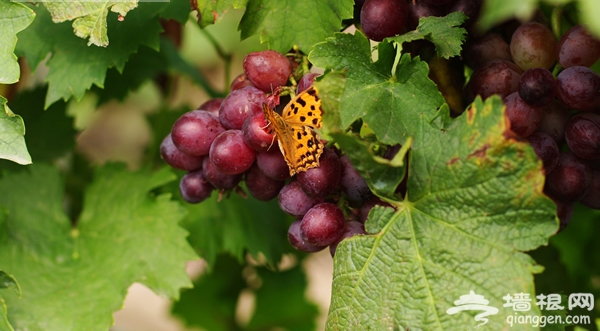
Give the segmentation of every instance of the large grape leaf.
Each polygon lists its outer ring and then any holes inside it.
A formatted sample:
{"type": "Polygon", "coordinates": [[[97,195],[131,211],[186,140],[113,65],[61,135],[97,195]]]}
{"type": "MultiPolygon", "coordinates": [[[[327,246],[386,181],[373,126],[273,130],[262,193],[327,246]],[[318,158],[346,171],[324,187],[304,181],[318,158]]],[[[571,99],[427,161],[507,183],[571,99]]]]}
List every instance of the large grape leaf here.
{"type": "Polygon", "coordinates": [[[434,82],[429,79],[427,64],[405,53],[401,58],[393,74],[392,70],[396,53],[391,43],[384,41],[378,45],[378,62],[372,62],[370,41],[359,31],[353,35],[339,33],[314,47],[308,58],[315,66],[337,70],[345,70],[347,79],[342,98],[340,114],[342,126],[346,127],[361,117],[374,132],[380,141],[389,144],[403,143],[418,124],[422,115],[434,117],[436,110],[445,102],[434,82]]]}
{"type": "Polygon", "coordinates": [[[30,25],[36,15],[33,11],[22,4],[18,3],[14,3],[8,0],[0,0],[0,84],[11,84],[17,82],[20,76],[20,70],[17,58],[13,52],[17,42],[16,34],[30,25]]]}
{"type": "Polygon", "coordinates": [[[107,19],[109,10],[113,12],[118,13],[121,17],[125,17],[129,11],[137,7],[139,0],[115,1],[109,1],[79,2],[80,1],[69,2],[44,2],[44,4],[51,14],[53,21],[57,23],[74,20],[72,24],[73,30],[76,35],[81,38],[89,38],[88,46],[93,44],[97,46],[106,47],[109,43],[107,32],[107,19]]]}
{"type": "Polygon", "coordinates": [[[222,18],[226,11],[232,8],[238,9],[242,8],[246,6],[249,0],[196,0],[197,9],[198,13],[198,22],[202,28],[215,23],[219,22],[222,18]]]}
{"type": "MultiPolygon", "coordinates": [[[[447,110],[432,120],[423,115],[410,133],[415,137],[409,159],[407,194],[405,200],[394,203],[396,209],[379,207],[372,211],[366,224],[367,236],[354,237],[342,242],[336,250],[332,299],[327,325],[328,330],[349,330],[359,326],[363,329],[460,330],[477,326],[474,316],[483,311],[466,311],[450,315],[446,311],[455,306],[454,302],[473,291],[489,300],[489,306],[498,308],[498,314],[488,316],[487,329],[496,330],[507,329],[506,317],[515,313],[504,306],[503,296],[523,292],[535,298],[533,274],[541,271],[532,258],[522,252],[547,244],[548,239],[558,228],[554,203],[542,194],[544,180],[541,164],[528,144],[505,137],[507,125],[501,100],[494,96],[484,103],[478,98],[470,109],[455,120],[451,120],[447,110]]],[[[540,315],[538,308],[533,305],[524,315],[540,315]]],[[[515,330],[531,330],[530,325],[513,325],[515,330]]]]}
{"type": "Polygon", "coordinates": [[[199,204],[188,206],[189,212],[183,223],[190,233],[189,242],[209,264],[213,264],[218,254],[223,252],[227,252],[241,260],[245,258],[246,251],[258,259],[260,253],[272,267],[279,262],[283,254],[292,250],[291,246],[287,240],[287,230],[291,222],[290,217],[283,212],[274,200],[268,203],[259,201],[253,198],[244,198],[233,192],[228,198],[218,201],[218,196],[215,192],[211,198],[199,204]]]}
{"type": "Polygon", "coordinates": [[[152,173],[145,171],[133,173],[126,171],[123,166],[106,166],[96,171],[94,181],[86,191],[83,210],[73,226],[63,209],[65,199],[62,180],[56,168],[41,165],[31,167],[26,172],[6,174],[0,181],[0,191],[11,193],[0,196],[0,206],[8,211],[0,233],[0,266],[19,280],[22,291],[22,298],[7,293],[4,297],[8,306],[9,321],[19,330],[42,331],[64,330],[81,331],[107,330],[112,324],[112,313],[121,308],[128,288],[133,282],[140,282],[159,294],[174,298],[179,297],[179,289],[191,285],[185,271],[185,261],[197,258],[185,238],[187,232],[177,225],[186,211],[167,194],[153,196],[150,191],[174,179],[168,169],[152,173]]]}
{"type": "Polygon", "coordinates": [[[18,35],[17,54],[26,57],[31,67],[35,69],[41,61],[51,54],[47,63],[49,70],[47,78],[49,88],[45,104],[46,108],[59,99],[69,100],[72,96],[79,100],[92,85],[104,87],[107,68],[115,68],[121,73],[131,54],[136,52],[141,44],[157,50],[160,43],[159,34],[162,30],[159,20],[159,15],[169,3],[151,3],[145,2],[140,4],[138,8],[130,13],[124,21],[120,22],[116,16],[108,16],[108,34],[111,39],[110,45],[104,48],[96,47],[89,47],[84,40],[73,35],[72,28],[67,22],[58,24],[52,22],[49,12],[42,6],[35,8],[37,16],[32,25],[18,35]]]}
{"type": "Polygon", "coordinates": [[[10,160],[20,164],[31,164],[31,157],[26,147],[24,138],[25,132],[25,127],[22,118],[18,115],[14,114],[8,106],[7,101],[4,97],[0,96],[0,158],[10,160]]]}
{"type": "Polygon", "coordinates": [[[245,39],[255,34],[259,34],[261,43],[268,43],[269,48],[284,53],[288,51],[296,44],[302,52],[308,53],[313,45],[324,40],[335,32],[340,31],[343,19],[350,19],[353,15],[353,0],[307,0],[303,1],[287,0],[248,0],[246,11],[240,23],[241,38],[245,39]]]}
{"type": "MultiPolygon", "coordinates": [[[[21,293],[20,287],[16,279],[11,275],[0,269],[0,290],[2,290],[13,287],[19,297],[21,293]]],[[[4,299],[0,295],[0,305],[1,303],[0,312],[0,330],[5,331],[14,331],[13,326],[9,323],[7,315],[7,308],[4,299]]],[[[4,211],[1,211],[0,220],[0,224],[4,223],[5,215],[4,211]]]]}

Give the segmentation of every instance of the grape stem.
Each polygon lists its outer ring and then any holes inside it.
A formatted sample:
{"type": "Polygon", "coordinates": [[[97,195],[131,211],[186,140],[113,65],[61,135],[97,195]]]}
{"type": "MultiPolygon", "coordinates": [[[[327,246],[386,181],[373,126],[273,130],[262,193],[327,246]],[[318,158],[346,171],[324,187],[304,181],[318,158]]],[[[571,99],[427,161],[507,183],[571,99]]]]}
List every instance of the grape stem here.
{"type": "Polygon", "coordinates": [[[562,35],[561,30],[561,19],[564,5],[556,5],[552,11],[551,16],[551,24],[552,30],[554,34],[557,39],[560,39],[561,35],[562,35]]]}
{"type": "Polygon", "coordinates": [[[224,90],[227,95],[229,92],[229,82],[231,82],[231,72],[232,54],[224,51],[224,50],[214,37],[205,29],[200,28],[200,30],[214,48],[220,58],[224,61],[225,67],[225,86],[224,90]]]}

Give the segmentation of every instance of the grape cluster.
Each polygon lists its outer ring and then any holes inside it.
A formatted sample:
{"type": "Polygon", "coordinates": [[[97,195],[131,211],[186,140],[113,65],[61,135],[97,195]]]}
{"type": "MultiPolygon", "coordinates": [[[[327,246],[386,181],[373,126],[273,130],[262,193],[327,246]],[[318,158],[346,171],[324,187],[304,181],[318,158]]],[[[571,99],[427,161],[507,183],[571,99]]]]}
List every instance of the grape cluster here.
{"type": "Polygon", "coordinates": [[[584,25],[574,26],[564,33],[558,41],[547,26],[538,22],[528,22],[515,29],[508,42],[497,32],[489,33],[467,44],[464,51],[465,62],[475,70],[464,90],[465,97],[470,100],[476,95],[486,98],[494,93],[503,97],[511,132],[519,139],[527,140],[543,163],[543,168],[546,175],[545,193],[556,202],[562,228],[567,225],[572,215],[573,203],[577,201],[591,208],[600,209],[600,75],[588,68],[600,59],[600,41],[587,32],[584,25]]]}
{"type": "Polygon", "coordinates": [[[444,16],[450,13],[460,11],[466,14],[470,18],[465,24],[469,27],[479,14],[483,0],[422,0],[418,1],[412,0],[366,0],[361,1],[355,1],[355,7],[354,12],[360,15],[360,24],[365,35],[369,38],[375,41],[381,41],[385,38],[394,36],[410,30],[416,29],[420,18],[431,16],[444,16]]]}
{"type": "MultiPolygon", "coordinates": [[[[317,252],[329,246],[332,257],[339,241],[357,234],[365,234],[364,223],[370,209],[375,205],[384,203],[373,196],[365,181],[355,169],[348,158],[334,147],[325,147],[319,161],[319,166],[299,173],[293,178],[275,137],[268,129],[269,125],[264,116],[262,105],[276,103],[278,88],[286,85],[293,74],[294,64],[287,57],[272,50],[247,54],[243,63],[244,73],[235,78],[230,87],[231,92],[223,99],[211,99],[195,110],[188,112],[175,121],[170,134],[165,137],[160,148],[162,159],[172,167],[187,171],[180,182],[180,191],[184,200],[190,203],[198,203],[208,198],[216,190],[221,194],[234,190],[243,194],[240,184],[244,179],[246,190],[256,199],[266,201],[277,198],[281,209],[296,218],[288,230],[288,239],[293,247],[304,252],[317,252]]],[[[296,94],[311,86],[317,74],[307,72],[297,81],[296,94]]]]}

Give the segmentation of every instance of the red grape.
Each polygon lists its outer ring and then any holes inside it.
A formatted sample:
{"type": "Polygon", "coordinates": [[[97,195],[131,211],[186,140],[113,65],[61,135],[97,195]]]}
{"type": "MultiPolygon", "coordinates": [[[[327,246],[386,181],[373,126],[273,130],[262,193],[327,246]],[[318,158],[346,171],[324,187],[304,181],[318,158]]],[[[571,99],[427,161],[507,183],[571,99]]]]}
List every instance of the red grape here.
{"type": "Polygon", "coordinates": [[[349,160],[348,156],[344,155],[340,159],[342,170],[340,181],[340,185],[343,191],[351,201],[362,203],[370,199],[373,195],[365,180],[355,168],[349,160]]]}
{"type": "Polygon", "coordinates": [[[289,168],[279,148],[275,147],[267,152],[262,152],[258,153],[256,158],[256,162],[258,166],[263,172],[266,176],[276,180],[285,180],[290,178],[289,168]]]}
{"type": "Polygon", "coordinates": [[[317,252],[323,250],[326,246],[314,246],[308,243],[303,240],[300,234],[300,230],[301,220],[299,219],[293,222],[290,226],[288,230],[288,240],[293,247],[298,250],[304,252],[308,253],[312,253],[317,252]]]}
{"type": "Polygon", "coordinates": [[[337,205],[330,203],[320,203],[311,208],[303,217],[301,222],[300,229],[301,238],[308,243],[315,246],[326,246],[334,242],[343,234],[345,226],[345,218],[343,212],[337,205]]]}
{"type": "Polygon", "coordinates": [[[218,170],[216,166],[210,161],[210,158],[206,157],[204,160],[202,168],[204,176],[215,188],[225,190],[229,190],[235,188],[241,180],[242,174],[232,175],[225,174],[218,170]]]}
{"type": "Polygon", "coordinates": [[[511,39],[510,48],[513,61],[522,69],[525,70],[535,67],[540,67],[548,69],[552,67],[556,60],[556,40],[551,30],[545,26],[537,22],[530,22],[522,25],[514,32],[511,39]]]}
{"type": "Polygon", "coordinates": [[[278,87],[285,85],[292,71],[292,66],[290,62],[285,56],[278,52],[271,50],[250,53],[244,58],[243,65],[244,72],[253,85],[265,92],[271,92],[278,87]]]}
{"type": "Polygon", "coordinates": [[[198,110],[203,110],[208,112],[216,116],[217,117],[219,116],[219,112],[220,106],[224,99],[222,98],[215,98],[207,101],[198,107],[198,110]]]}
{"type": "Polygon", "coordinates": [[[536,154],[543,162],[544,169],[546,174],[550,173],[555,167],[558,162],[559,152],[558,146],[553,138],[546,134],[541,132],[536,132],[526,138],[529,142],[534,150],[536,154]]]}
{"type": "Polygon", "coordinates": [[[272,179],[268,177],[260,170],[255,163],[246,173],[246,186],[251,195],[257,199],[263,201],[268,201],[278,196],[278,195],[285,183],[285,182],[272,179]]]}
{"type": "Polygon", "coordinates": [[[341,162],[335,152],[329,148],[325,147],[319,161],[321,166],[309,169],[303,172],[297,173],[297,178],[304,192],[308,195],[317,198],[323,198],[334,192],[339,183],[341,175],[341,162]]]}
{"type": "Polygon", "coordinates": [[[334,256],[338,245],[344,239],[352,237],[356,235],[367,234],[362,223],[354,221],[346,222],[343,234],[335,241],[329,245],[330,253],[332,257],[334,256]]]}
{"type": "Polygon", "coordinates": [[[542,107],[547,105],[552,101],[553,101],[556,94],[557,86],[557,82],[551,72],[543,68],[532,68],[527,70],[522,74],[519,82],[518,91],[519,95],[523,101],[534,107],[542,107]]]}
{"type": "Polygon", "coordinates": [[[408,2],[408,15],[406,27],[407,30],[412,30],[416,29],[419,23],[419,19],[422,18],[432,16],[444,16],[445,12],[443,7],[438,6],[429,4],[424,2],[408,2]]]}
{"type": "Polygon", "coordinates": [[[576,25],[563,34],[557,46],[558,52],[558,60],[561,66],[564,68],[575,66],[580,66],[591,67],[600,57],[600,40],[596,39],[587,31],[583,25],[576,25]]]}
{"type": "Polygon", "coordinates": [[[592,111],[600,107],[600,76],[589,68],[581,66],[573,66],[562,71],[557,77],[558,83],[558,95],[560,100],[567,106],[573,109],[581,111],[592,111]]]}
{"type": "Polygon", "coordinates": [[[274,134],[269,133],[267,129],[268,124],[264,117],[264,113],[259,113],[247,118],[243,125],[242,130],[243,137],[246,144],[258,152],[264,152],[268,151],[270,147],[278,148],[274,134]]]}
{"type": "Polygon", "coordinates": [[[322,201],[318,199],[310,197],[302,190],[298,181],[293,181],[282,188],[279,193],[278,199],[280,208],[285,212],[293,216],[303,216],[311,208],[322,201]]]}
{"type": "Polygon", "coordinates": [[[557,200],[564,202],[573,202],[581,199],[587,192],[591,185],[592,175],[589,166],[572,154],[564,152],[560,154],[558,163],[555,168],[546,178],[546,190],[548,194],[557,200]]]}
{"type": "Polygon", "coordinates": [[[522,71],[518,66],[511,62],[503,60],[495,60],[489,62],[482,67],[474,71],[469,82],[466,87],[473,96],[480,95],[483,100],[494,94],[498,94],[503,98],[518,90],[518,85],[522,71]]]}
{"type": "Polygon", "coordinates": [[[183,170],[189,171],[199,169],[202,167],[202,163],[204,158],[203,156],[192,156],[184,153],[179,150],[174,144],[171,137],[170,132],[163,140],[160,146],[160,153],[163,160],[172,167],[183,170]]]}
{"type": "Polygon", "coordinates": [[[183,176],[180,182],[180,192],[184,200],[189,203],[198,203],[203,201],[208,198],[211,194],[214,188],[207,180],[204,176],[203,171],[201,169],[190,172],[183,176]]]}
{"type": "Polygon", "coordinates": [[[534,133],[537,129],[542,119],[542,109],[537,107],[533,107],[524,102],[519,96],[517,92],[515,92],[504,98],[504,103],[506,107],[506,114],[510,121],[510,129],[521,138],[525,138],[534,133]]]}
{"type": "Polygon", "coordinates": [[[219,119],[225,128],[230,129],[241,129],[246,119],[251,116],[257,114],[262,113],[262,104],[267,102],[267,98],[264,92],[253,86],[247,86],[230,93],[222,102],[219,112],[219,119]]]}
{"type": "Polygon", "coordinates": [[[306,73],[308,74],[304,74],[298,83],[296,90],[297,95],[298,94],[302,92],[308,88],[313,85],[314,79],[320,75],[316,73],[306,73]]]}
{"type": "Polygon", "coordinates": [[[583,113],[573,117],[567,124],[565,128],[565,138],[570,150],[576,155],[585,159],[600,159],[600,115],[589,113],[583,113]]]}
{"type": "Polygon", "coordinates": [[[562,143],[564,140],[564,129],[566,125],[570,118],[569,113],[567,109],[563,104],[556,100],[553,100],[550,104],[543,108],[543,114],[541,123],[538,127],[538,131],[543,132],[547,134],[553,138],[557,143],[562,143]]]}
{"type": "Polygon", "coordinates": [[[230,86],[230,92],[240,89],[247,86],[253,86],[252,82],[248,79],[245,73],[242,73],[235,77],[230,86]]]}
{"type": "Polygon", "coordinates": [[[206,111],[196,110],[183,114],[174,124],[172,130],[172,139],[175,145],[183,152],[190,155],[200,156],[208,154],[211,145],[214,139],[221,133],[225,131],[225,129],[214,115],[206,111]]]}
{"type": "Polygon", "coordinates": [[[251,167],[255,159],[255,151],[245,144],[240,130],[227,130],[219,135],[214,141],[210,149],[209,157],[220,172],[232,175],[242,173],[251,167]]]}
{"type": "Polygon", "coordinates": [[[366,0],[361,10],[360,19],[364,33],[370,39],[377,41],[381,41],[385,38],[394,36],[399,34],[404,30],[408,17],[408,6],[404,0],[366,0]]]}
{"type": "Polygon", "coordinates": [[[496,33],[489,33],[484,35],[484,36],[473,41],[468,42],[465,46],[463,53],[463,57],[466,64],[473,69],[477,69],[482,67],[489,62],[495,60],[502,60],[511,61],[512,59],[508,43],[502,38],[502,36],[496,33]]]}

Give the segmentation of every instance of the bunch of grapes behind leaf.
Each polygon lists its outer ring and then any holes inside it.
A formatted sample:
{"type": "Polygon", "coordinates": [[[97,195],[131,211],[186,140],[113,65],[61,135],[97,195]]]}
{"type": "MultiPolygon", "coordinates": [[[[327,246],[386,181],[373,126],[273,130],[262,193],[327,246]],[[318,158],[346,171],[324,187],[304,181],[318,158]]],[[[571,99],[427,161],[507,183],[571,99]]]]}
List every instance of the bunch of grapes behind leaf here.
{"type": "MultiPolygon", "coordinates": [[[[278,102],[281,91],[291,89],[286,85],[294,75],[293,69],[298,63],[277,52],[271,50],[248,54],[244,60],[244,73],[235,78],[231,85],[231,92],[223,99],[211,99],[195,110],[182,115],[173,125],[171,133],[165,137],[161,145],[161,156],[172,167],[188,171],[180,180],[180,191],[183,199],[190,203],[199,203],[210,197],[215,189],[221,195],[235,191],[239,194],[245,194],[239,184],[244,179],[247,191],[256,199],[266,201],[277,198],[282,210],[298,219],[291,224],[288,233],[288,238],[292,246],[303,252],[317,252],[329,246],[332,256],[339,241],[352,235],[365,233],[363,224],[370,208],[382,202],[373,196],[365,181],[351,164],[347,156],[342,156],[338,149],[325,146],[319,140],[318,162],[310,166],[295,168],[285,158],[277,142],[282,139],[273,129],[277,124],[269,122],[269,113],[278,102]]],[[[316,90],[312,85],[317,74],[309,72],[301,76],[296,86],[297,101],[307,93],[316,96],[316,90]]]]}
{"type": "MultiPolygon", "coordinates": [[[[474,71],[463,90],[463,97],[468,105],[478,95],[484,99],[494,94],[500,95],[503,99],[510,124],[510,135],[516,139],[528,141],[543,163],[543,170],[547,176],[544,191],[557,204],[557,212],[563,229],[571,219],[574,203],[578,201],[591,208],[600,209],[600,75],[589,68],[600,59],[600,40],[592,36],[583,25],[573,26],[557,39],[544,18],[521,24],[509,22],[483,35],[471,33],[463,49],[463,62],[474,71]]],[[[377,41],[414,29],[420,17],[445,15],[454,11],[462,11],[471,18],[465,24],[470,33],[484,0],[367,0],[354,11],[359,13],[363,31],[371,39],[377,41]]]]}

